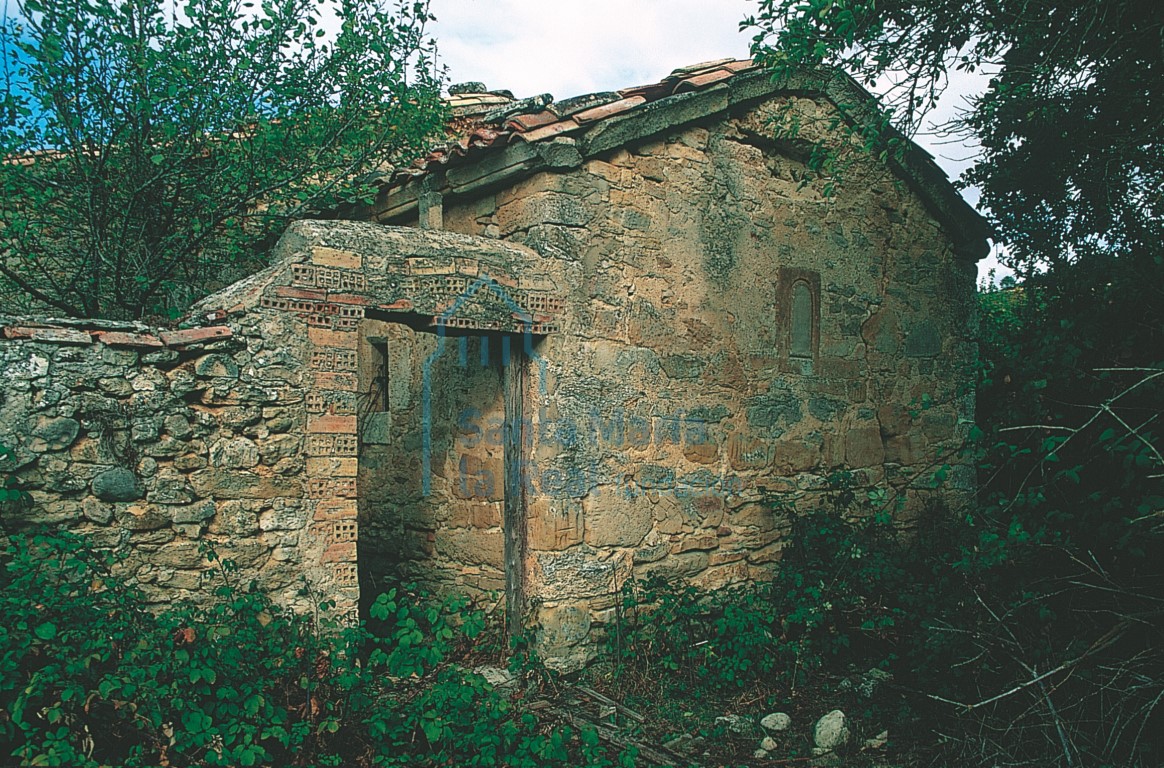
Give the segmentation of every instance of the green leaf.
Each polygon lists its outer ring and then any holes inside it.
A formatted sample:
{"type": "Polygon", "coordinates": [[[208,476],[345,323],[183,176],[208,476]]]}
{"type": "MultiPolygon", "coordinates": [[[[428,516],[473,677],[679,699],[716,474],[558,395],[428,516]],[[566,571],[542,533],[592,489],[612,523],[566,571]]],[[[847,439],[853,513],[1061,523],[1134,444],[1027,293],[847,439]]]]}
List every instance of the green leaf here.
{"type": "Polygon", "coordinates": [[[34,633],[38,638],[45,641],[52,640],[57,635],[57,627],[51,622],[45,622],[35,628],[34,633]]]}

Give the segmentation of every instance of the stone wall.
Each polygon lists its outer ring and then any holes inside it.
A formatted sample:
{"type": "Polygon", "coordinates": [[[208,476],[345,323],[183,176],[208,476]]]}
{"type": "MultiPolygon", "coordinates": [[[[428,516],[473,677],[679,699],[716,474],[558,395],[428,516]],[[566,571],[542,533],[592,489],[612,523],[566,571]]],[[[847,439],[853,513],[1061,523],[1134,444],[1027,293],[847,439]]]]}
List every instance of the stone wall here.
{"type": "Polygon", "coordinates": [[[254,582],[288,604],[306,607],[311,601],[298,593],[305,584],[304,537],[310,518],[302,501],[303,381],[295,353],[269,341],[287,333],[278,317],[252,317],[232,325],[159,332],[134,324],[94,324],[8,320],[0,348],[3,399],[0,403],[0,442],[15,450],[6,467],[31,494],[31,507],[6,511],[5,530],[34,522],[88,534],[95,545],[125,554],[117,569],[131,578],[152,602],[206,598],[215,566],[206,558],[206,548],[238,565],[238,584],[254,582]]]}
{"type": "MultiPolygon", "coordinates": [[[[973,415],[972,384],[974,263],[957,257],[938,223],[912,193],[882,170],[859,159],[836,198],[822,198],[819,183],[804,185],[805,165],[766,140],[776,107],[760,107],[728,119],[709,120],[607,153],[566,172],[543,172],[495,193],[445,205],[445,228],[526,244],[556,266],[547,268],[567,290],[560,331],[537,345],[543,378],[530,386],[531,440],[526,577],[547,654],[569,667],[589,653],[583,640],[612,615],[619,588],[627,579],[659,575],[712,589],[762,576],[779,558],[790,519],[775,510],[811,508],[834,471],[847,470],[858,487],[884,484],[890,490],[889,507],[905,525],[935,496],[956,505],[974,485],[972,471],[958,456],[964,425],[973,415]],[[934,473],[947,463],[946,482],[935,490],[934,473]]],[[[808,115],[825,115],[826,106],[805,98],[795,107],[808,115]]]]}

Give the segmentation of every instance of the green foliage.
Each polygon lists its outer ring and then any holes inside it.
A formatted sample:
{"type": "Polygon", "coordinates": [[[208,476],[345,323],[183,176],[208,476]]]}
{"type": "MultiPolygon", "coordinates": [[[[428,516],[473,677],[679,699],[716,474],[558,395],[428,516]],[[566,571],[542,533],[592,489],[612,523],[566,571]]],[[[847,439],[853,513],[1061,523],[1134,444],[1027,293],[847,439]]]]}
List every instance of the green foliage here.
{"type": "MultiPolygon", "coordinates": [[[[27,496],[21,489],[16,486],[15,479],[10,473],[0,471],[0,510],[27,502],[27,496]]],[[[6,463],[13,455],[11,448],[0,443],[0,463],[6,463]]]]}
{"type": "Polygon", "coordinates": [[[203,291],[252,271],[288,221],[370,198],[369,172],[408,160],[443,123],[438,84],[427,49],[428,2],[342,0],[322,5],[306,1],[134,0],[21,0],[0,32],[6,90],[0,102],[0,154],[11,159],[0,165],[0,273],[9,287],[44,308],[80,316],[138,316],[179,312],[203,291]]]}
{"type": "MultiPolygon", "coordinates": [[[[1153,0],[1086,1],[1050,0],[998,0],[970,3],[959,0],[758,0],[758,11],[740,25],[755,32],[753,51],[779,73],[798,67],[834,66],[882,92],[888,127],[915,132],[946,86],[961,72],[986,72],[991,78],[985,94],[974,100],[953,127],[982,150],[965,181],[980,188],[983,202],[1017,266],[1054,266],[1105,255],[1149,262],[1160,254],[1164,200],[1157,192],[1164,184],[1164,60],[1159,51],[1164,19],[1153,0]]],[[[871,148],[885,150],[896,132],[881,129],[871,148]]]]}
{"type": "Polygon", "coordinates": [[[977,764],[1006,755],[1036,765],[1061,761],[1064,738],[1081,765],[1154,765],[1161,715],[1153,705],[1164,689],[1160,622],[1161,495],[1144,484],[1157,469],[1145,444],[1106,428],[1075,448],[1068,439],[1045,439],[1029,448],[979,437],[985,469],[1005,471],[986,457],[1005,454],[1004,465],[1023,472],[1038,469],[1037,481],[988,485],[983,505],[961,516],[936,506],[922,513],[905,532],[886,511],[889,495],[877,489],[856,492],[839,476],[825,505],[795,518],[780,567],[771,583],[707,593],[658,581],[627,587],[618,620],[606,638],[616,678],[663,701],[678,699],[680,710],[735,689],[754,701],[773,690],[782,706],[795,705],[797,694],[816,700],[850,696],[844,708],[895,733],[898,746],[910,745],[954,764],[977,764]],[[872,670],[888,674],[893,684],[865,686],[872,670]],[[1075,457],[1075,451],[1091,454],[1090,464],[1075,457]]]}
{"type": "Polygon", "coordinates": [[[607,649],[619,667],[620,673],[646,677],[659,674],[688,683],[716,686],[720,685],[741,686],[773,670],[771,622],[759,618],[767,609],[767,591],[762,587],[747,587],[720,591],[712,601],[694,587],[676,585],[662,579],[626,584],[622,595],[619,619],[607,635],[607,649]]]}
{"type": "Polygon", "coordinates": [[[93,551],[84,539],[70,535],[21,534],[13,537],[0,573],[0,608],[7,619],[0,626],[0,753],[25,765],[95,766],[454,765],[562,766],[615,764],[593,735],[543,723],[458,664],[485,623],[480,611],[457,598],[434,604],[399,589],[376,599],[373,626],[345,626],[329,616],[330,605],[323,602],[320,622],[285,611],[257,593],[236,589],[230,562],[221,564],[215,604],[204,607],[176,605],[151,613],[138,593],[114,575],[112,558],[93,551]]]}
{"type": "Polygon", "coordinates": [[[974,641],[972,651],[992,673],[990,687],[1002,692],[1023,683],[1021,692],[992,706],[991,713],[1019,717],[1012,731],[1021,738],[1006,749],[1039,757],[1069,753],[1082,761],[1148,765],[1158,762],[1161,714],[1152,702],[1164,692],[1164,656],[1158,651],[1164,628],[1158,608],[1163,600],[1161,564],[1164,560],[1164,471],[1158,415],[1164,408],[1164,317],[1157,287],[1164,270],[1106,256],[1045,273],[1005,291],[988,285],[981,295],[984,374],[978,397],[983,429],[978,455],[984,483],[978,515],[979,543],[972,555],[982,567],[1009,574],[979,590],[979,601],[989,614],[979,626],[960,625],[974,641]],[[1043,686],[1030,686],[1034,670],[1055,672],[1043,686]]]}

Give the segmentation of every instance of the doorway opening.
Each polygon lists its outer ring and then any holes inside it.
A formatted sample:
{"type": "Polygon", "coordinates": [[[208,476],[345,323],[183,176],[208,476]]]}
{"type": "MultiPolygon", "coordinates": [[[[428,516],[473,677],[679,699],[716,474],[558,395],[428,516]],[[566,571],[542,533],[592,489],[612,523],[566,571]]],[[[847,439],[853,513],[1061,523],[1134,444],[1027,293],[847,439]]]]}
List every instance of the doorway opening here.
{"type": "Polygon", "coordinates": [[[503,599],[509,628],[519,630],[524,606],[525,499],[521,481],[524,411],[524,352],[520,335],[475,332],[457,335],[409,326],[395,316],[391,320],[369,317],[360,322],[358,354],[358,417],[359,441],[357,487],[359,522],[357,554],[362,616],[379,593],[396,584],[414,583],[433,594],[460,593],[481,600],[503,599]]]}

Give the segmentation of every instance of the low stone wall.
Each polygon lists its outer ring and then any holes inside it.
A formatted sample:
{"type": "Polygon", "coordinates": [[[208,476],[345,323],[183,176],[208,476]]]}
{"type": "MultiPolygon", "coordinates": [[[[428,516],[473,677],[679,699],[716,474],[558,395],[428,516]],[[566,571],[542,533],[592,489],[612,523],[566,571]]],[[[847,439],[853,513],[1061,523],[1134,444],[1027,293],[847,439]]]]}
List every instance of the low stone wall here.
{"type": "Polygon", "coordinates": [[[154,602],[205,598],[213,565],[206,552],[235,563],[239,584],[255,583],[290,605],[308,606],[302,536],[309,522],[301,487],[304,414],[299,365],[288,365],[290,352],[263,339],[279,337],[278,318],[252,318],[226,325],[160,332],[137,324],[2,320],[4,337],[0,341],[0,442],[14,451],[5,467],[32,496],[28,509],[7,511],[3,523],[7,532],[34,522],[87,534],[94,544],[126,555],[117,567],[154,602]]]}

